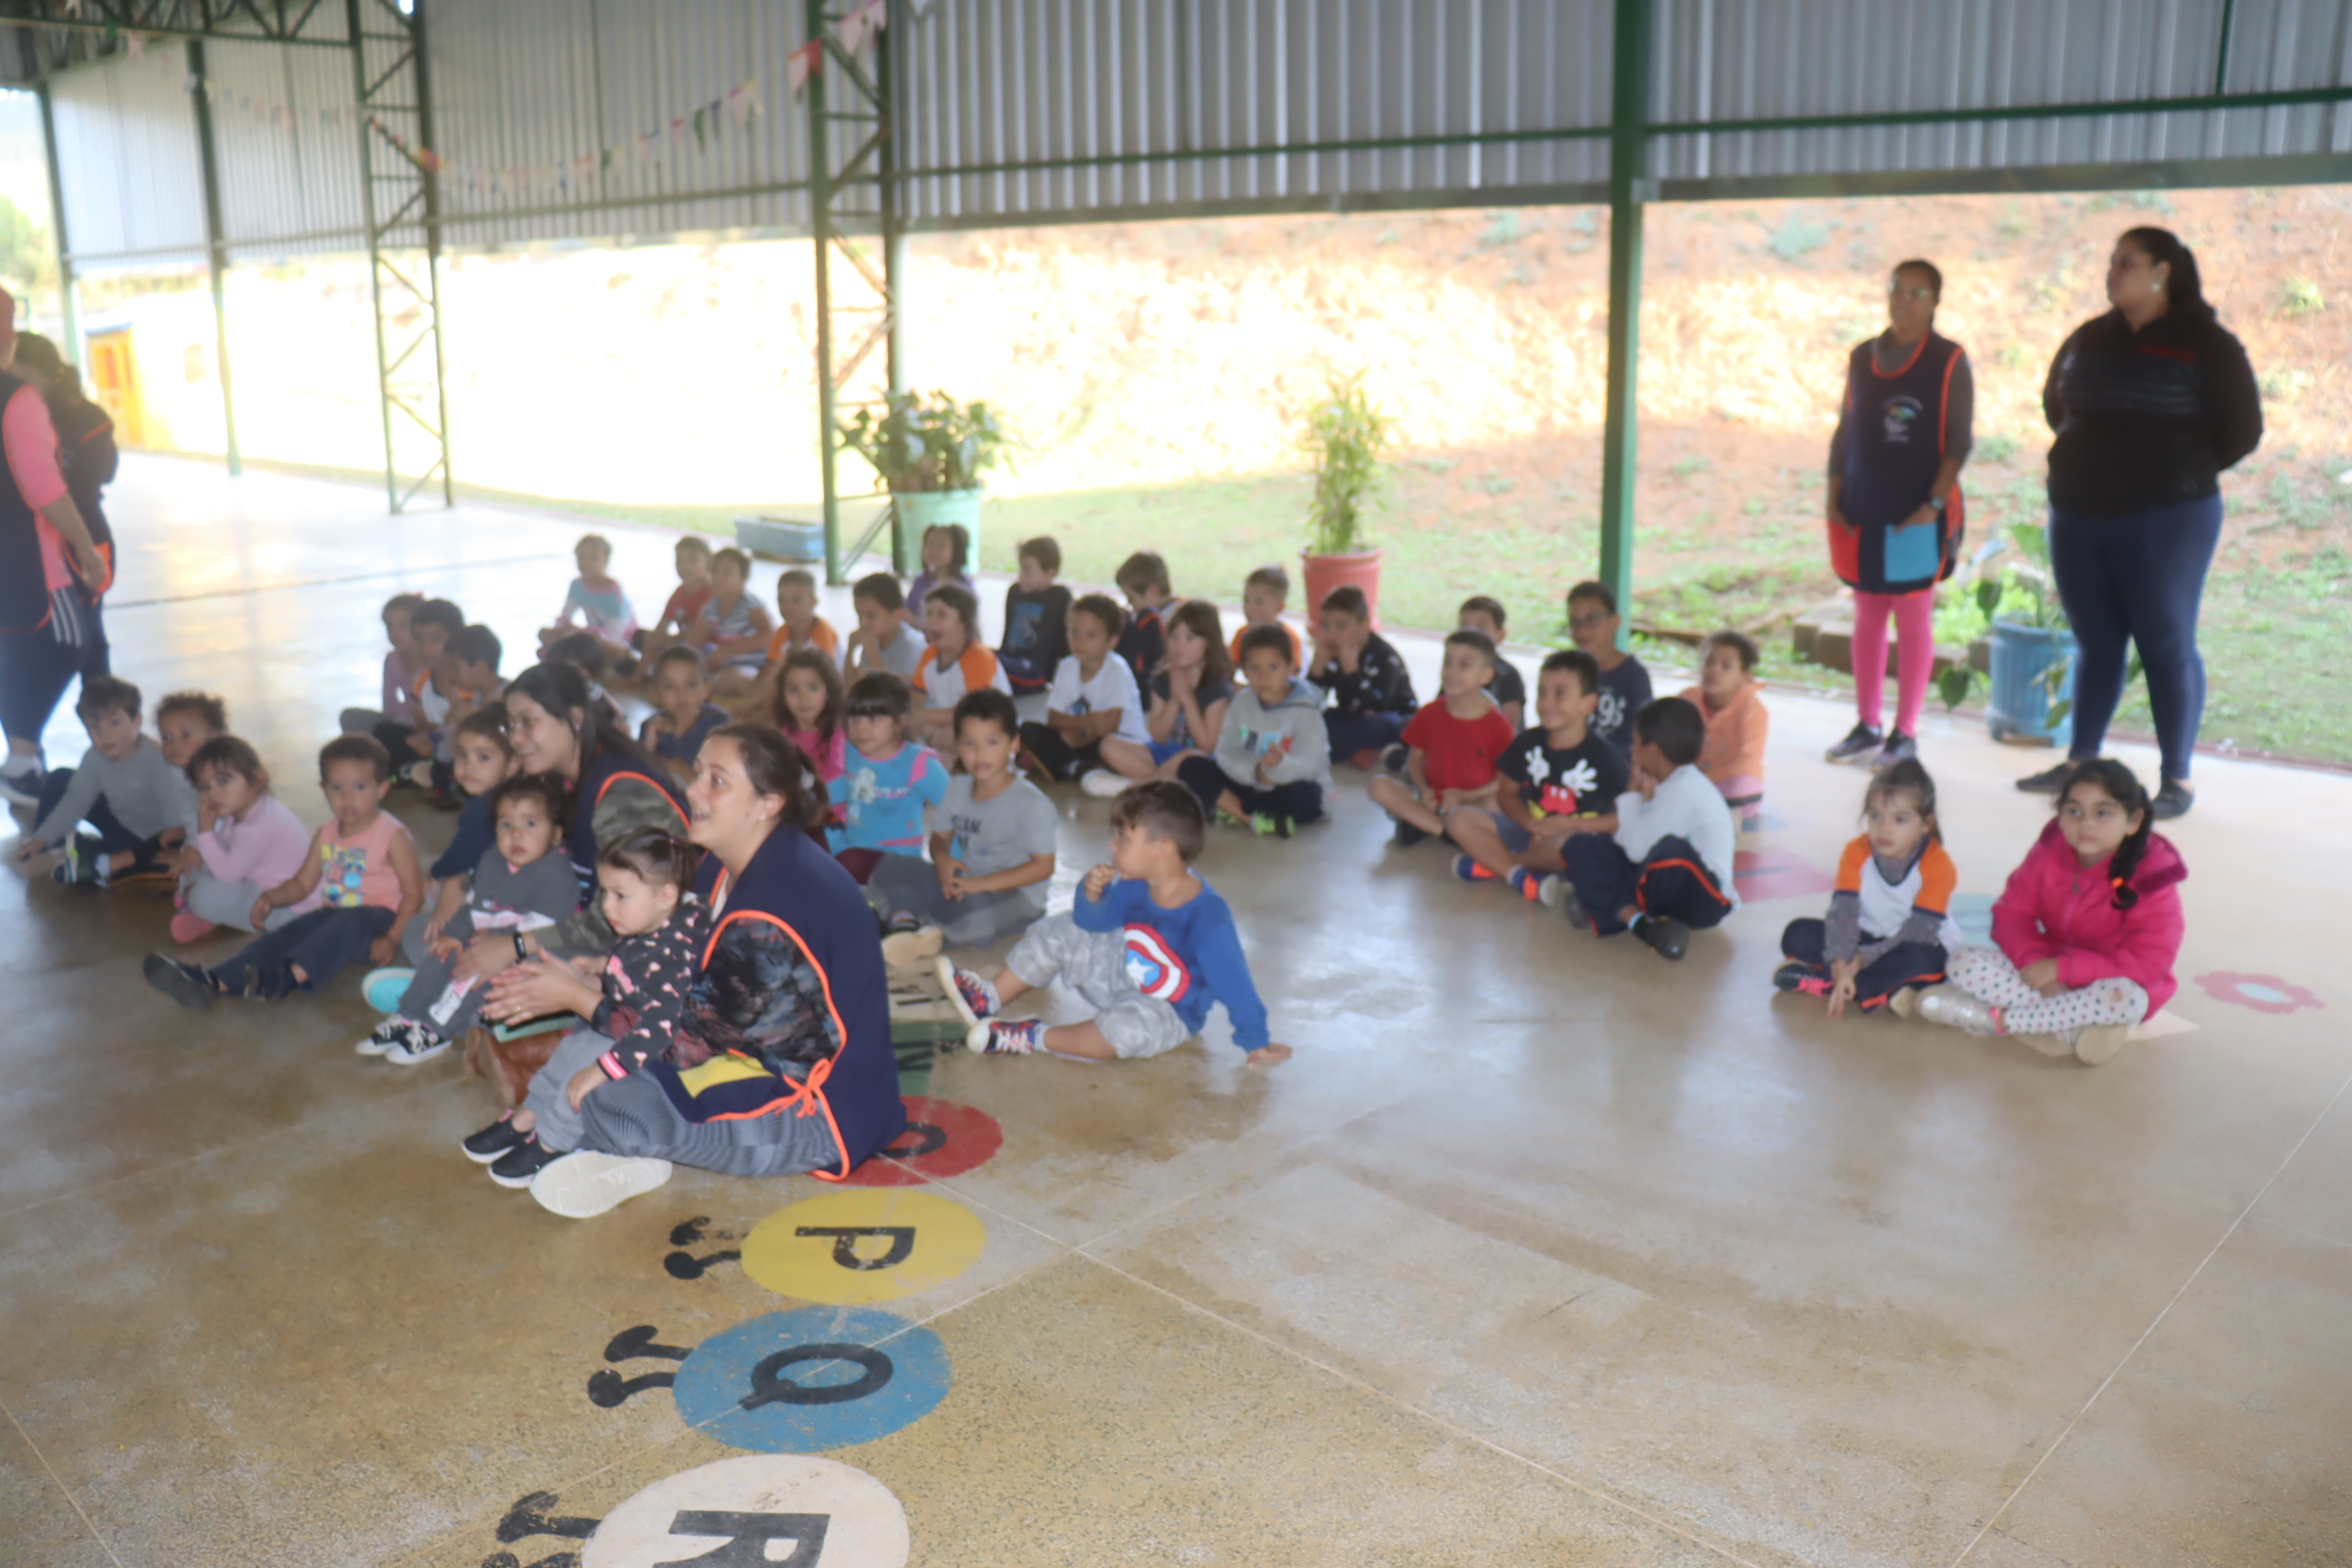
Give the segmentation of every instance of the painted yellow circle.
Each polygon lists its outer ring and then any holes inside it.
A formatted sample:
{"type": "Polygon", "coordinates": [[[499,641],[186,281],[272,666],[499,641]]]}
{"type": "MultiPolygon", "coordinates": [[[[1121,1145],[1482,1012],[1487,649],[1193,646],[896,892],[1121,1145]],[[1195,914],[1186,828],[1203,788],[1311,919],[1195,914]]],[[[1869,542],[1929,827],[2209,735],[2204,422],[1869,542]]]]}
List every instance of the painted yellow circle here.
{"type": "Polygon", "coordinates": [[[977,1259],[987,1240],[983,1222],[963,1205],[921,1189],[844,1189],[794,1203],[758,1223],[743,1242],[742,1266],[753,1279],[780,1295],[816,1302],[846,1304],[890,1300],[912,1295],[957,1277],[977,1259]]]}

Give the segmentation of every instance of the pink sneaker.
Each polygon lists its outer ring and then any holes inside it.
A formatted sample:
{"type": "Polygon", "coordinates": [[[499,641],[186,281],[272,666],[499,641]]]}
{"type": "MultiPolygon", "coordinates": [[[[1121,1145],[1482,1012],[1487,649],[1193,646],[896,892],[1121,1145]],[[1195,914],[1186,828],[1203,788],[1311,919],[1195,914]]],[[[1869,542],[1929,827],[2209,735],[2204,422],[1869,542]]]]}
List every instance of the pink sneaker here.
{"type": "Polygon", "coordinates": [[[174,912],[170,922],[170,935],[174,942],[185,945],[200,941],[218,929],[216,924],[182,909],[174,912]]]}

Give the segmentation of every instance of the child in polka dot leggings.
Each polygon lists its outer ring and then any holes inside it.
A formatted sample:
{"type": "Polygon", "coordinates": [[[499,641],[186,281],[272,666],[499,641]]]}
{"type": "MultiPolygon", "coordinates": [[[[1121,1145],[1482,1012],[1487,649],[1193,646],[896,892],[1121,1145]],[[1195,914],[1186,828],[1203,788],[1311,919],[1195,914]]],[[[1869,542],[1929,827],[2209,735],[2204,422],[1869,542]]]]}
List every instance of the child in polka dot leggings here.
{"type": "Polygon", "coordinates": [[[2169,840],[2153,833],[2148,795],[2131,770],[2119,761],[2091,760],[2075,765],[2059,791],[2056,815],[2009,881],[1992,913],[1993,948],[1968,948],[1953,960],[1950,985],[1897,1000],[1898,1008],[1978,1034],[2012,1036],[2045,1053],[2097,1065],[2115,1055],[2133,1025],[2164,1005],[2178,989],[2172,972],[2184,927],[2178,886],[2187,876],[2183,860],[2169,840]]]}

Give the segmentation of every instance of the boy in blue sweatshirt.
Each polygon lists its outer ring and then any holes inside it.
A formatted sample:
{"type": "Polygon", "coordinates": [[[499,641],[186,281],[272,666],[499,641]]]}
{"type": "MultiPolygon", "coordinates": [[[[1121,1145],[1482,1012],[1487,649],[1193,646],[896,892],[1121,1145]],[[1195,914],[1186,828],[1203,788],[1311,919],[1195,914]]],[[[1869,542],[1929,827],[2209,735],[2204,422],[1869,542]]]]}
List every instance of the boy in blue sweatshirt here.
{"type": "Polygon", "coordinates": [[[1190,867],[1205,837],[1205,817],[1193,791],[1172,780],[1141,783],[1119,797],[1112,813],[1111,864],[1092,868],[1070,914],[1048,917],[1020,938],[993,982],[940,959],[941,979],[969,1023],[968,1046],[978,1053],[1026,1054],[1038,1050],[1098,1060],[1153,1056],[1172,1050],[1200,1032],[1212,1005],[1222,1001],[1249,1066],[1270,1065],[1290,1057],[1292,1049],[1269,1040],[1266,1007],[1257,996],[1228,904],[1190,867]],[[1038,1019],[1007,1020],[998,1016],[1003,1006],[1030,990],[1055,983],[1076,994],[1097,1012],[1088,1022],[1049,1028],[1038,1019]]]}

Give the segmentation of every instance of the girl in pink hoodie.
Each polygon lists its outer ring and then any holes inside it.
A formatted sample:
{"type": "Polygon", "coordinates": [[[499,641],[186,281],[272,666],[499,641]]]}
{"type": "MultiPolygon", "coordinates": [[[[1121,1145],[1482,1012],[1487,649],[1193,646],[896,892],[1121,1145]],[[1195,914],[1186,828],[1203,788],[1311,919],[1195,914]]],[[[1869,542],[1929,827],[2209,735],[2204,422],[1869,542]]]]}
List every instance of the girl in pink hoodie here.
{"type": "Polygon", "coordinates": [[[2149,797],[2129,766],[2095,759],[2074,766],[2057,794],[2057,813],[2007,884],[1991,914],[1995,948],[1968,948],[1952,963],[1952,985],[1920,997],[1921,1015],[1980,1034],[2015,1036],[2051,1055],[2071,1054],[2092,1066],[2110,1059],[2135,1024],[2163,1006],[2178,990],[2172,971],[2184,929],[2178,887],[2187,872],[2174,844],[2153,832],[2149,797]]]}

